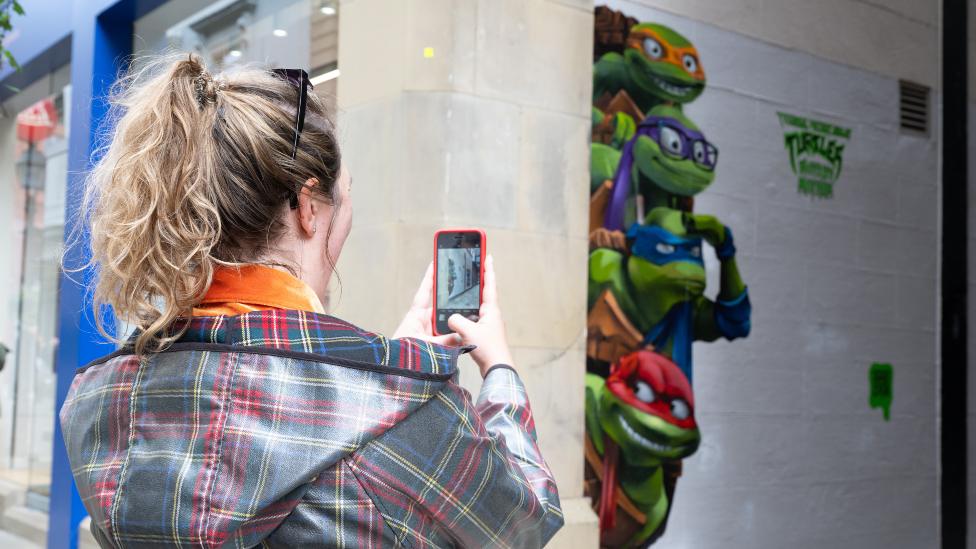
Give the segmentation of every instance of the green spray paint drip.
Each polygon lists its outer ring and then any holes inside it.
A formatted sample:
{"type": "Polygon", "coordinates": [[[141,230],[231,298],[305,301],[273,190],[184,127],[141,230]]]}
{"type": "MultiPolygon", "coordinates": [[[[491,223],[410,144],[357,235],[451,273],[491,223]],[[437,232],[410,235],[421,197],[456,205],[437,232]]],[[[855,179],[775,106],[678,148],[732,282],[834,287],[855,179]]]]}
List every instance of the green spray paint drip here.
{"type": "Polygon", "coordinates": [[[870,388],[869,405],[872,408],[882,407],[885,421],[890,420],[890,409],[893,399],[893,368],[891,364],[885,363],[873,363],[869,370],[869,384],[870,388]]]}

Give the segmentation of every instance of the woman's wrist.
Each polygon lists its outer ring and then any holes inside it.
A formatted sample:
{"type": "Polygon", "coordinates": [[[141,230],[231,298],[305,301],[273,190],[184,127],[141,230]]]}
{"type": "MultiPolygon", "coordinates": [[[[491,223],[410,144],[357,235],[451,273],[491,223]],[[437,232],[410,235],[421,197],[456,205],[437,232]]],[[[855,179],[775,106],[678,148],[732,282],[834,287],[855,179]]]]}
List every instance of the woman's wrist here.
{"type": "Polygon", "coordinates": [[[517,375],[518,373],[512,365],[505,363],[498,363],[489,367],[482,372],[483,378],[487,378],[488,374],[497,369],[505,369],[509,370],[513,372],[517,375]]]}
{"type": "Polygon", "coordinates": [[[472,352],[472,357],[478,366],[483,378],[487,375],[488,370],[496,365],[502,364],[512,366],[514,362],[512,355],[506,344],[502,343],[501,345],[496,344],[492,344],[490,349],[477,349],[472,352]]]}

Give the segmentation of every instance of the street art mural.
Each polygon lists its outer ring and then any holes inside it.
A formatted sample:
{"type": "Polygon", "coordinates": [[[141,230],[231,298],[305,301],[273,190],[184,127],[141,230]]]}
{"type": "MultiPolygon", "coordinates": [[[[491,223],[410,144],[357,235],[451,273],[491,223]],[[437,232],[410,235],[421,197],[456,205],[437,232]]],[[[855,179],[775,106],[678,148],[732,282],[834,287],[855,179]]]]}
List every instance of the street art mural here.
{"type": "Polygon", "coordinates": [[[797,189],[800,194],[828,199],[833,197],[833,187],[840,175],[843,165],[843,152],[852,133],[851,129],[820,121],[786,113],[780,112],[778,114],[784,133],[784,143],[789,155],[790,166],[797,179],[797,189]]]}
{"type": "Polygon", "coordinates": [[[595,15],[593,122],[591,153],[590,244],[587,337],[585,490],[599,516],[602,547],[648,547],[664,533],[684,459],[697,451],[701,437],[694,414],[692,342],[742,338],[749,334],[751,310],[747,288],[737,268],[733,231],[714,215],[694,211],[694,196],[707,190],[716,177],[719,153],[698,123],[687,116],[682,108],[706,91],[706,74],[694,45],[675,29],[651,22],[642,22],[600,5],[595,15]],[[712,247],[720,265],[720,285],[715,299],[707,298],[703,242],[712,247]]]}

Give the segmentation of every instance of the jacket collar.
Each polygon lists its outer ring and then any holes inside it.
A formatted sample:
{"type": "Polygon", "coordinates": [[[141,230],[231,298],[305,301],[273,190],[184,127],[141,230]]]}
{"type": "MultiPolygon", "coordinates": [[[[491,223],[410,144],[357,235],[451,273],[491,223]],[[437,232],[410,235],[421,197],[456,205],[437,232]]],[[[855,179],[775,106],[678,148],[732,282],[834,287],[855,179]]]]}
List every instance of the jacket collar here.
{"type": "Polygon", "coordinates": [[[306,311],[269,309],[235,316],[203,316],[190,318],[186,330],[176,344],[213,344],[224,346],[259,348],[290,353],[322,355],[323,359],[334,358],[355,363],[407,370],[422,374],[453,375],[456,371],[456,362],[459,355],[470,351],[474,347],[448,347],[413,338],[389,339],[381,335],[366,331],[336,317],[306,311]]]}
{"type": "Polygon", "coordinates": [[[237,305],[249,309],[270,309],[303,310],[323,314],[325,310],[315,292],[303,281],[287,272],[263,265],[251,264],[236,268],[222,267],[216,269],[210,286],[204,297],[194,311],[194,315],[205,316],[216,314],[226,314],[227,305],[237,305]]]}

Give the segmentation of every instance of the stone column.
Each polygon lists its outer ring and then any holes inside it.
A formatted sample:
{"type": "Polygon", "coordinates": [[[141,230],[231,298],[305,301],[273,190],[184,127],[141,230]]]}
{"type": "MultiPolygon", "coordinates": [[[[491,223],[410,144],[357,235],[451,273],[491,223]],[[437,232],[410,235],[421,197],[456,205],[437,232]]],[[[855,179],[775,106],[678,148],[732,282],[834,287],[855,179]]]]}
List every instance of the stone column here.
{"type": "MultiPolygon", "coordinates": [[[[495,258],[501,304],[518,368],[532,400],[540,444],[558,482],[567,524],[550,546],[555,547],[597,547],[597,520],[582,495],[585,319],[586,307],[588,174],[593,8],[590,0],[344,0],[340,6],[338,103],[341,135],[346,161],[353,175],[354,228],[337,268],[343,286],[333,291],[335,314],[372,330],[391,333],[403,314],[432,254],[434,230],[450,226],[477,226],[487,230],[489,251],[495,258]]],[[[475,395],[481,379],[472,362],[462,364],[462,383],[475,395]]]]}

